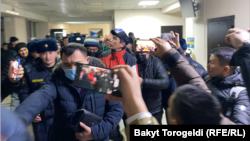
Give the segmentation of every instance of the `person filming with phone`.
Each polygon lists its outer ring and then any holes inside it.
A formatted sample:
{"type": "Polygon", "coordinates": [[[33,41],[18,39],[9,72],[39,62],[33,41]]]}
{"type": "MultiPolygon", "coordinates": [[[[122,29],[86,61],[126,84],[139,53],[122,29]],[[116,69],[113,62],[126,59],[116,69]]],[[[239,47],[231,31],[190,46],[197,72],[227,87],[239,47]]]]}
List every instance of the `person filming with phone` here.
{"type": "Polygon", "coordinates": [[[70,43],[61,49],[61,58],[62,62],[54,67],[52,75],[50,81],[41,88],[30,95],[15,111],[18,115],[24,122],[28,126],[36,116],[44,110],[50,103],[54,103],[55,107],[54,114],[54,120],[50,137],[50,140],[57,141],[98,140],[105,141],[109,141],[109,136],[110,132],[114,130],[117,126],[123,115],[122,102],[113,102],[104,100],[104,94],[90,90],[80,88],[73,86],[73,80],[75,79],[77,64],[79,62],[91,65],[94,65],[90,59],[87,55],[87,49],[80,44],[76,43],[70,43]],[[84,109],[102,118],[101,122],[99,124],[89,127],[82,123],[77,123],[85,130],[81,132],[76,132],[69,126],[71,117],[75,111],[80,109],[84,109]]]}

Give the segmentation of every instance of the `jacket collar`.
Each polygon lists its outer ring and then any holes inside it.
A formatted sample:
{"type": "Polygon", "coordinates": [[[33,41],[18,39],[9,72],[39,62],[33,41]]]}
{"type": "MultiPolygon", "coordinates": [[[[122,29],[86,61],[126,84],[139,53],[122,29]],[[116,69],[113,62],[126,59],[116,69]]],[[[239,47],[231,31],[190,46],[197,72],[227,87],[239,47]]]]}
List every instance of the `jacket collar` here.
{"type": "Polygon", "coordinates": [[[118,52],[116,52],[112,50],[111,51],[111,57],[113,60],[117,60],[123,57],[123,55],[126,53],[126,49],[124,48],[123,47],[122,51],[118,52]]]}
{"type": "Polygon", "coordinates": [[[244,82],[241,74],[240,69],[237,69],[234,73],[233,75],[223,78],[216,78],[218,77],[211,78],[213,84],[218,85],[233,86],[244,86],[244,82]]]}
{"type": "MultiPolygon", "coordinates": [[[[36,58],[34,63],[35,64],[33,65],[39,69],[47,70],[47,69],[44,65],[41,58],[36,58]]],[[[56,63],[57,65],[60,61],[57,57],[56,60],[54,67],[56,66],[56,63]]]]}

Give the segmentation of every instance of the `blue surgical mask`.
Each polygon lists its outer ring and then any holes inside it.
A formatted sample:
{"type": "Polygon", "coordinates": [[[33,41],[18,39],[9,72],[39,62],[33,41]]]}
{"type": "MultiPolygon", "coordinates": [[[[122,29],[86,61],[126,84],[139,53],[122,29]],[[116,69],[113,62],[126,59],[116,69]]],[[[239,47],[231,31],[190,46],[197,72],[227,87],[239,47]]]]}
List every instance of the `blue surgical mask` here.
{"type": "Polygon", "coordinates": [[[76,69],[63,69],[65,73],[65,76],[69,79],[73,81],[75,78],[76,73],[76,69]]]}

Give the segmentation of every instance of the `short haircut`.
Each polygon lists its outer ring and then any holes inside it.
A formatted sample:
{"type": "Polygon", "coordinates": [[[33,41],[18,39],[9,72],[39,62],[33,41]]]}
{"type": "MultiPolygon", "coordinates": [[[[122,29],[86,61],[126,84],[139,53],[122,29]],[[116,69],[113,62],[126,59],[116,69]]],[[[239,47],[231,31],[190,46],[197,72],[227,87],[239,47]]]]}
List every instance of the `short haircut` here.
{"type": "Polygon", "coordinates": [[[70,43],[68,44],[62,48],[61,49],[60,54],[62,59],[62,55],[65,54],[66,56],[70,56],[77,50],[81,51],[84,56],[87,56],[87,52],[86,48],[81,45],[78,43],[70,43]]]}
{"type": "Polygon", "coordinates": [[[46,35],[45,39],[46,38],[51,38],[51,36],[50,35],[46,35]]]}
{"type": "Polygon", "coordinates": [[[68,37],[63,37],[63,40],[68,39],[68,37]]]}
{"type": "Polygon", "coordinates": [[[221,120],[220,113],[222,108],[220,103],[218,99],[213,94],[209,93],[202,89],[196,86],[187,84],[177,88],[175,92],[175,97],[173,100],[172,111],[175,117],[180,120],[182,124],[195,125],[193,124],[206,125],[219,125],[221,120]]]}
{"type": "MultiPolygon", "coordinates": [[[[216,56],[219,60],[220,66],[223,66],[230,65],[230,62],[232,58],[234,53],[234,49],[229,47],[218,47],[220,48],[216,48],[211,51],[211,55],[212,55],[216,56]]],[[[235,67],[231,66],[231,72],[234,72],[237,67],[235,67]]]]}

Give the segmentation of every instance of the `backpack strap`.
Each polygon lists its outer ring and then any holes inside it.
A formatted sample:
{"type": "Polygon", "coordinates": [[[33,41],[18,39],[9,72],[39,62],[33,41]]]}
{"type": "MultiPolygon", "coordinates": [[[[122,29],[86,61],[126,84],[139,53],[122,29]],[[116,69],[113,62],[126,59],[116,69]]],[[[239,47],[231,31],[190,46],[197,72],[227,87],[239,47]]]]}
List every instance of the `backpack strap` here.
{"type": "Polygon", "coordinates": [[[245,87],[236,86],[236,87],[231,88],[230,93],[229,101],[230,105],[229,103],[228,108],[226,115],[228,118],[232,113],[234,104],[233,104],[236,100],[241,92],[247,88],[245,87]]]}

